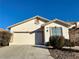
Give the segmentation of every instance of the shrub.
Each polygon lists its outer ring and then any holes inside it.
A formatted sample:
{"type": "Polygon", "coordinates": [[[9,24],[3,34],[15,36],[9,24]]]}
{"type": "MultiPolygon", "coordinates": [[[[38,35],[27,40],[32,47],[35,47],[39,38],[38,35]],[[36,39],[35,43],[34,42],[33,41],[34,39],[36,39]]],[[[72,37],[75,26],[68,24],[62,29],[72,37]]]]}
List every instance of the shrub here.
{"type": "Polygon", "coordinates": [[[73,41],[68,40],[70,39],[65,39],[65,43],[64,46],[71,47],[75,46],[75,42],[73,41]]]}
{"type": "Polygon", "coordinates": [[[58,41],[58,45],[60,46],[57,47],[62,48],[64,45],[64,39],[66,39],[62,36],[60,36],[58,41]]]}
{"type": "Polygon", "coordinates": [[[76,38],[75,43],[76,46],[79,46],[79,38],[76,38]]]}
{"type": "Polygon", "coordinates": [[[64,37],[62,36],[51,36],[49,40],[51,46],[53,46],[55,48],[62,48],[64,45],[64,37]]]}
{"type": "Polygon", "coordinates": [[[10,40],[12,35],[13,34],[8,31],[1,29],[0,30],[0,46],[5,46],[9,45],[10,40]]]}
{"type": "Polygon", "coordinates": [[[75,46],[75,42],[73,41],[74,42],[69,42],[71,43],[71,47],[74,47],[75,46]]]}
{"type": "Polygon", "coordinates": [[[76,44],[74,45],[79,46],[79,41],[74,43],[76,44]]]}

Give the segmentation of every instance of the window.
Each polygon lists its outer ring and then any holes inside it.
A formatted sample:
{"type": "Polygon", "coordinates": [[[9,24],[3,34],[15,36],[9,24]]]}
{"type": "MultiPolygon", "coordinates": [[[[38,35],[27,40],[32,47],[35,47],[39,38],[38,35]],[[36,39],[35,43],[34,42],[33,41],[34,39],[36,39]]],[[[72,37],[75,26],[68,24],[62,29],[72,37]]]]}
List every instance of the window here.
{"type": "Polygon", "coordinates": [[[50,27],[51,36],[61,36],[62,34],[62,28],[60,27],[52,27],[51,29],[50,27]]]}

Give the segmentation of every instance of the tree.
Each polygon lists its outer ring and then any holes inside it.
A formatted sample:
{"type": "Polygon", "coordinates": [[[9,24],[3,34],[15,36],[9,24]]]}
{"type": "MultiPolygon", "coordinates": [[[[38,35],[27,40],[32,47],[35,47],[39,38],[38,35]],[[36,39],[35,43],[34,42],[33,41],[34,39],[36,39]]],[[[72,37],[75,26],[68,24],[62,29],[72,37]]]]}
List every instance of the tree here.
{"type": "Polygon", "coordinates": [[[9,45],[10,40],[12,35],[13,34],[8,31],[1,29],[0,30],[0,44],[1,46],[5,46],[9,45]]]}

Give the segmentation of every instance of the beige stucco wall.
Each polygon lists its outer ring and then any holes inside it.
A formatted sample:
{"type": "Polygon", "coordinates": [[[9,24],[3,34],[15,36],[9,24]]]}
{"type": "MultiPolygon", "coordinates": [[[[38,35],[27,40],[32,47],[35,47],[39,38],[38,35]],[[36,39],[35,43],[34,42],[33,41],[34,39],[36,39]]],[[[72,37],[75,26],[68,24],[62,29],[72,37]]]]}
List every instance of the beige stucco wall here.
{"type": "Polygon", "coordinates": [[[15,33],[13,32],[18,32],[27,31],[28,32],[29,31],[33,31],[40,28],[42,24],[46,23],[44,22],[40,20],[39,19],[39,24],[38,25],[33,22],[35,22],[35,18],[34,20],[31,20],[27,22],[21,24],[14,27],[12,27],[10,31],[14,33],[13,34],[12,41],[11,39],[10,45],[14,45],[15,44],[20,45],[24,44],[33,45],[35,44],[35,33],[29,34],[31,33],[15,33]]]}
{"type": "Polygon", "coordinates": [[[62,27],[63,36],[67,39],[69,39],[69,33],[68,28],[59,24],[55,23],[51,23],[47,25],[44,27],[45,32],[44,30],[45,36],[45,42],[48,42],[49,41],[50,33],[49,27],[62,27]],[[47,31],[48,29],[48,33],[47,31]]]}
{"type": "Polygon", "coordinates": [[[33,31],[41,27],[42,24],[44,24],[44,22],[40,20],[39,19],[39,24],[37,24],[39,25],[35,24],[35,19],[24,23],[11,28],[11,31],[33,31]]]}

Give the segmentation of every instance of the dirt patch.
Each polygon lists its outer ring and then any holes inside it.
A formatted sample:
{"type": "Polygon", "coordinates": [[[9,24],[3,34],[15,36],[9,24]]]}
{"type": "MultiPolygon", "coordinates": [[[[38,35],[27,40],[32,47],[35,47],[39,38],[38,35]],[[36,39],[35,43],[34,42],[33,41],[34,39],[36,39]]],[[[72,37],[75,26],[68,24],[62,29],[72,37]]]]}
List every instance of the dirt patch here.
{"type": "Polygon", "coordinates": [[[67,49],[49,49],[50,54],[53,58],[58,59],[79,59],[79,50],[75,50],[67,49]]]}

